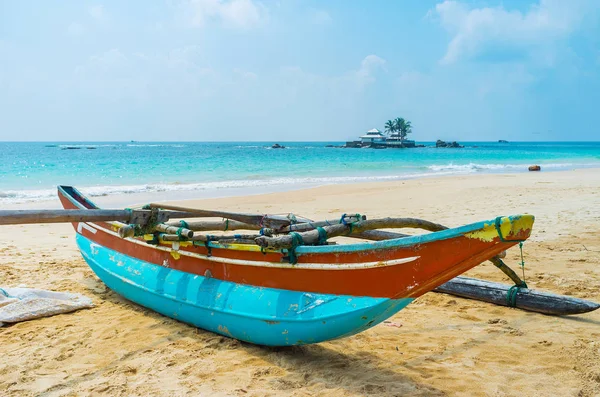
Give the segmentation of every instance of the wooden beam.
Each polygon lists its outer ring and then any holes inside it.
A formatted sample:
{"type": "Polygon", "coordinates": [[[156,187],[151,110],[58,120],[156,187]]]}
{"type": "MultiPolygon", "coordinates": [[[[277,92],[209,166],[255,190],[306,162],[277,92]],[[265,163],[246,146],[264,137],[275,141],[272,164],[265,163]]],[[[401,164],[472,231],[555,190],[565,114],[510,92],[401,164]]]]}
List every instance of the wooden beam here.
{"type": "Polygon", "coordinates": [[[499,283],[459,276],[436,288],[434,291],[486,302],[498,305],[507,306],[511,305],[517,308],[530,311],[552,315],[569,315],[586,313],[600,308],[600,304],[568,296],[560,295],[533,290],[525,288],[520,288],[515,291],[510,289],[516,287],[499,283]],[[510,298],[508,294],[515,294],[510,298]]]}
{"type": "Polygon", "coordinates": [[[312,220],[291,214],[285,215],[261,215],[241,213],[237,213],[213,210],[208,210],[184,207],[165,204],[152,203],[148,206],[152,208],[165,209],[169,210],[189,212],[202,217],[210,217],[225,218],[262,227],[272,228],[278,230],[293,223],[307,223],[312,220]]]}
{"type": "MultiPolygon", "coordinates": [[[[106,221],[114,221],[129,222],[133,215],[133,211],[125,210],[95,209],[85,209],[83,210],[0,210],[0,225],[24,224],[47,223],[91,222],[106,221]]],[[[135,216],[141,219],[148,219],[150,215],[150,211],[141,211],[135,211],[135,216]]]]}

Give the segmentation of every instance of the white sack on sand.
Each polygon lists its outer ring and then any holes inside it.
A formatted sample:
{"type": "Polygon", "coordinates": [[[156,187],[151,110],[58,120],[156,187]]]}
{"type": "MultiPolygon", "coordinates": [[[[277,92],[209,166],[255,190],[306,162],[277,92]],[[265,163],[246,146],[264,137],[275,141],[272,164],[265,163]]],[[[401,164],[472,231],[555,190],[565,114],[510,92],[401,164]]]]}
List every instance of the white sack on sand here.
{"type": "Polygon", "coordinates": [[[48,291],[44,290],[27,288],[0,288],[0,326],[4,323],[13,323],[70,312],[84,308],[88,308],[93,307],[92,300],[80,294],[48,291]]]}

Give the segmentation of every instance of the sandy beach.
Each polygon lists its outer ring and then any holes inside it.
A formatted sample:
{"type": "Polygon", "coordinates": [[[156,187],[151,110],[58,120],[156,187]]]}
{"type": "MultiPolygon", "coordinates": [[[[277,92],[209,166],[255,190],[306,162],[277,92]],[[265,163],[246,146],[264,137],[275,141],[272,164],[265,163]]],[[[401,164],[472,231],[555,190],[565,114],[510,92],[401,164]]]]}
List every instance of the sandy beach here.
{"type": "MultiPolygon", "coordinates": [[[[61,291],[79,292],[93,299],[95,308],[0,328],[0,389],[5,396],[68,396],[91,395],[130,396],[288,396],[366,396],[600,396],[600,311],[572,317],[552,317],[429,292],[389,320],[359,335],[316,345],[285,348],[268,348],[251,345],[204,331],[162,316],[130,302],[107,289],[89,269],[76,248],[71,224],[0,226],[0,286],[24,286],[61,291]]],[[[360,212],[372,218],[383,216],[419,217],[454,226],[511,214],[529,213],[537,216],[532,236],[525,244],[526,280],[530,287],[600,302],[600,173],[598,168],[574,171],[460,176],[375,183],[334,185],[270,194],[178,202],[198,207],[258,213],[292,212],[314,219],[336,218],[343,213],[360,212]]],[[[468,272],[469,276],[509,283],[505,276],[491,264],[483,264],[468,272]]],[[[519,252],[516,247],[509,251],[505,262],[516,269],[519,252]]],[[[101,197],[95,201],[104,206],[114,206],[115,198],[101,197]]],[[[57,208],[59,200],[42,205],[57,208]]]]}

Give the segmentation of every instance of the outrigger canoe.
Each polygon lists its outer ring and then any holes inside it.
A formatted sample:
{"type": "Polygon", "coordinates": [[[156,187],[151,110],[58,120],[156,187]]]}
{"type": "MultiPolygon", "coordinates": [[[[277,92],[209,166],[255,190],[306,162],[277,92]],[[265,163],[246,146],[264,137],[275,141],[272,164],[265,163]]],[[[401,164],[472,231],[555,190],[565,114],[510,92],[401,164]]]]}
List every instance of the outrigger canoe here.
{"type": "MultiPolygon", "coordinates": [[[[353,335],[372,327],[400,311],[415,299],[528,238],[534,222],[532,214],[502,217],[436,232],[381,241],[344,244],[303,245],[297,241],[292,248],[278,248],[214,241],[171,241],[155,234],[151,245],[145,236],[120,237],[119,232],[127,224],[115,221],[86,221],[74,222],[77,244],[84,258],[95,273],[108,287],[127,299],[164,315],[209,331],[255,344],[275,346],[310,344],[353,335]]],[[[64,209],[93,211],[100,209],[75,188],[61,185],[57,190],[64,209]]]]}

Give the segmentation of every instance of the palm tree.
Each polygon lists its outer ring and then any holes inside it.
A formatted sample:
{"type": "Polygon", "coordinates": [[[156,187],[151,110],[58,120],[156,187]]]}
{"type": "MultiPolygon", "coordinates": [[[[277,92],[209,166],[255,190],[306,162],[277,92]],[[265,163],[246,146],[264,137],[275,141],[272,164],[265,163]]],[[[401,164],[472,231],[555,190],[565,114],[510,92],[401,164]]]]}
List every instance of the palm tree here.
{"type": "Polygon", "coordinates": [[[394,133],[396,130],[396,126],[393,120],[388,120],[385,125],[385,131],[389,133],[390,135],[394,133]]]}
{"type": "Polygon", "coordinates": [[[412,131],[411,121],[405,121],[403,127],[403,128],[400,133],[401,133],[401,137],[402,139],[406,138],[407,134],[411,133],[412,131]]]}
{"type": "Polygon", "coordinates": [[[404,118],[399,117],[394,120],[395,128],[396,132],[398,132],[400,136],[400,143],[402,144],[404,137],[402,134],[402,132],[405,128],[406,122],[404,118]]]}

